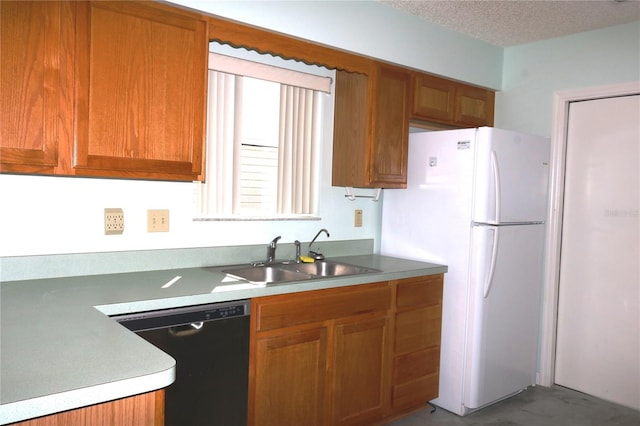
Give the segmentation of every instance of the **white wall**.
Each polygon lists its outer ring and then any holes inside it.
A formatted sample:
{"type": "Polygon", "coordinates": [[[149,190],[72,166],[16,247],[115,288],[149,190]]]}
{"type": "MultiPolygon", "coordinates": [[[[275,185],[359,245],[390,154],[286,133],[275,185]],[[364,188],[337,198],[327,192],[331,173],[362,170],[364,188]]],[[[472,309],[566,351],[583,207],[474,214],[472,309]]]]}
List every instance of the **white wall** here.
{"type": "Polygon", "coordinates": [[[308,221],[194,221],[194,183],[185,183],[132,180],[6,175],[0,175],[0,256],[16,256],[73,253],[79,253],[238,245],[265,244],[278,235],[282,236],[281,242],[310,241],[320,228],[328,229],[333,240],[374,239],[378,235],[380,204],[366,199],[346,200],[344,188],[331,188],[331,143],[325,143],[323,149],[319,215],[323,219],[308,221]],[[125,232],[121,235],[104,235],[103,210],[108,207],[119,207],[125,211],[125,232]],[[170,233],[146,233],[146,209],[170,209],[170,233]],[[358,229],[353,226],[354,209],[363,209],[364,226],[358,229]]]}
{"type": "Polygon", "coordinates": [[[551,135],[553,93],[557,91],[606,85],[640,80],[640,22],[626,24],[528,44],[506,48],[504,55],[503,88],[496,96],[496,126],[546,136],[551,135]]]}

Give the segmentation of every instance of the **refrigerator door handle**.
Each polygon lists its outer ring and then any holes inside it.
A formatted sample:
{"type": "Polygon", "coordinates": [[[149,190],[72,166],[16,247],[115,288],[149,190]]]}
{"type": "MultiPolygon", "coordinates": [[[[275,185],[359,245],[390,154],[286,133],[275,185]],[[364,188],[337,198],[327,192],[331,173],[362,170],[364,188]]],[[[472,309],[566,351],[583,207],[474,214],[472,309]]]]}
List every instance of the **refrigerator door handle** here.
{"type": "Polygon", "coordinates": [[[494,213],[495,214],[494,219],[495,223],[499,223],[500,219],[500,207],[501,195],[500,191],[501,185],[499,165],[496,152],[495,150],[491,152],[491,167],[493,175],[494,187],[495,206],[494,213]]]}
{"type": "Polygon", "coordinates": [[[484,296],[485,300],[488,297],[493,281],[496,263],[497,258],[499,235],[499,227],[490,227],[489,229],[492,233],[492,252],[491,259],[489,267],[489,272],[487,280],[484,287],[484,296]]]}

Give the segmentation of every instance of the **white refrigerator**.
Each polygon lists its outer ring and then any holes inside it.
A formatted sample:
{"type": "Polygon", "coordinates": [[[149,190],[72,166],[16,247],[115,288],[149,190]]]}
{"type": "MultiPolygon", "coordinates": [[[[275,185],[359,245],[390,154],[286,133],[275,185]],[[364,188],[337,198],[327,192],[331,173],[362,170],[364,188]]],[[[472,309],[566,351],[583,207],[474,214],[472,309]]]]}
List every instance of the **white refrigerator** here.
{"type": "Polygon", "coordinates": [[[545,228],[547,210],[550,143],[548,139],[494,128],[480,128],[414,133],[410,134],[407,189],[384,190],[382,210],[381,254],[434,262],[449,265],[444,281],[439,397],[430,403],[459,415],[464,415],[517,393],[536,382],[545,228]]]}

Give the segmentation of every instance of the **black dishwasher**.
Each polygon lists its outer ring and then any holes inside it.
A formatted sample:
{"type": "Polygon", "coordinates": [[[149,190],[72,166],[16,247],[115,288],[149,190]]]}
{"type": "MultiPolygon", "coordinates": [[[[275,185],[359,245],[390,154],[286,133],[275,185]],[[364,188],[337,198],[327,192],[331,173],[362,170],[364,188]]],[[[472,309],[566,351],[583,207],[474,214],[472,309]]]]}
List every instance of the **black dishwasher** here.
{"type": "Polygon", "coordinates": [[[245,426],[247,417],[250,301],[246,300],[234,301],[115,316],[115,320],[176,359],[176,380],[165,391],[165,425],[170,426],[210,425],[231,426],[245,426]]]}

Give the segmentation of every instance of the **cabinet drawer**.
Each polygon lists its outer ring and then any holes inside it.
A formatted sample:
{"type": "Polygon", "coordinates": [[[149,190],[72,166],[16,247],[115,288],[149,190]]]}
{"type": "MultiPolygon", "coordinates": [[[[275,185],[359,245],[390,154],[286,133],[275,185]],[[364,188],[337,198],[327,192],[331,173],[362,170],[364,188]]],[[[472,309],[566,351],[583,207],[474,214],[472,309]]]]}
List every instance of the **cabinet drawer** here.
{"type": "Polygon", "coordinates": [[[440,351],[440,347],[436,346],[427,349],[395,357],[393,369],[393,384],[397,385],[403,383],[418,379],[429,374],[438,373],[439,369],[440,351]]]}
{"type": "Polygon", "coordinates": [[[403,308],[415,306],[441,304],[442,298],[442,291],[443,277],[441,273],[437,275],[427,276],[407,279],[398,282],[397,286],[396,307],[403,308]]]}
{"type": "Polygon", "coordinates": [[[442,309],[441,305],[433,306],[397,313],[396,317],[395,336],[395,354],[401,354],[427,348],[431,346],[439,346],[441,334],[441,321],[442,309]]]}
{"type": "Polygon", "coordinates": [[[435,399],[438,395],[439,377],[437,373],[434,373],[414,381],[393,386],[392,393],[392,405],[393,409],[414,406],[418,406],[425,403],[430,400],[435,399]]]}
{"type": "Polygon", "coordinates": [[[371,312],[388,310],[391,306],[391,289],[386,282],[360,286],[299,293],[254,299],[253,313],[257,316],[256,321],[257,331],[263,331],[303,324],[323,321],[371,312]]]}

